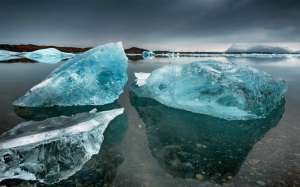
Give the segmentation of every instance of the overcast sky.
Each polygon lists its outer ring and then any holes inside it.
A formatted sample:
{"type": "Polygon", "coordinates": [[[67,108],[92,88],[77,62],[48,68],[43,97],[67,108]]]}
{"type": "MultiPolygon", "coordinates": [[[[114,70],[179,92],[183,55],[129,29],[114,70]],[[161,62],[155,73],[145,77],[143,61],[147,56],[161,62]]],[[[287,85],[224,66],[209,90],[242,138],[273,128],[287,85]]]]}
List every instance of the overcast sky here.
{"type": "Polygon", "coordinates": [[[93,46],[108,42],[121,40],[126,47],[135,46],[157,49],[179,49],[192,50],[196,49],[207,50],[216,50],[224,48],[233,43],[245,43],[249,42],[260,43],[284,43],[288,45],[298,45],[290,43],[300,42],[300,0],[151,0],[34,0],[1,0],[0,9],[0,43],[17,43],[52,44],[66,46],[93,46]]]}

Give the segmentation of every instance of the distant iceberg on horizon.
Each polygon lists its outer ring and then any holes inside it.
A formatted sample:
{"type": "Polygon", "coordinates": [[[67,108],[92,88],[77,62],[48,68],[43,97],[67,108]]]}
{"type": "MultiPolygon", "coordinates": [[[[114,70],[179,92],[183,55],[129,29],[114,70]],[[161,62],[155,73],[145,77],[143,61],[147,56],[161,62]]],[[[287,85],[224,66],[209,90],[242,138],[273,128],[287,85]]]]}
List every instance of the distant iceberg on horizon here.
{"type": "Polygon", "coordinates": [[[17,59],[23,58],[19,55],[23,54],[19,52],[15,52],[4,50],[0,50],[0,61],[7,61],[17,59]]]}
{"type": "Polygon", "coordinates": [[[204,61],[178,65],[168,65],[153,71],[151,74],[140,73],[136,73],[137,83],[138,86],[131,88],[138,96],[152,98],[163,104],[174,108],[186,110],[191,112],[205,114],[229,120],[243,120],[263,118],[271,112],[275,107],[281,103],[287,90],[287,86],[284,80],[274,80],[269,74],[250,67],[229,63],[223,63],[215,61],[204,61]]]}
{"type": "Polygon", "coordinates": [[[143,59],[153,59],[155,57],[155,53],[151,51],[143,51],[142,55],[143,59]]]}
{"type": "Polygon", "coordinates": [[[85,52],[75,56],[57,68],[43,81],[32,88],[23,96],[16,100],[13,104],[17,106],[32,107],[66,106],[85,105],[104,105],[114,102],[121,94],[128,78],[127,73],[128,61],[121,42],[116,43],[111,43],[96,47],[85,52]]]}
{"type": "Polygon", "coordinates": [[[110,122],[125,111],[123,108],[100,112],[93,110],[88,113],[81,113],[68,117],[64,116],[49,118],[43,121],[29,121],[21,123],[7,132],[0,136],[0,182],[6,179],[36,180],[43,183],[52,184],[68,178],[80,170],[85,163],[90,160],[93,155],[98,154],[104,139],[104,133],[110,122]]]}
{"type": "Polygon", "coordinates": [[[284,54],[295,53],[297,52],[289,49],[289,48],[277,46],[268,45],[256,44],[233,44],[233,45],[229,47],[226,51],[226,53],[263,53],[280,54],[284,54]]]}
{"type": "Polygon", "coordinates": [[[62,52],[55,48],[48,48],[44,49],[40,49],[32,52],[26,52],[22,54],[23,57],[28,59],[42,63],[45,63],[54,64],[62,61],[73,57],[76,54],[70,53],[62,52]]]}

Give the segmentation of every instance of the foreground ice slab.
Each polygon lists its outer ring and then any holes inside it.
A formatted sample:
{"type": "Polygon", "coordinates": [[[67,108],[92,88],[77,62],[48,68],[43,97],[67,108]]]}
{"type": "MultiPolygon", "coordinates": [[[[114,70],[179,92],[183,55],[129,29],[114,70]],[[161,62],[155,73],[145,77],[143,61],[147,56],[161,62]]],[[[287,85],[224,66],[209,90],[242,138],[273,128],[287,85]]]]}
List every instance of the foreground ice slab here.
{"type": "Polygon", "coordinates": [[[84,53],[77,55],[56,69],[43,81],[28,91],[25,95],[14,102],[14,105],[19,106],[41,107],[48,106],[62,106],[85,105],[102,105],[111,103],[117,99],[122,92],[123,88],[127,81],[127,58],[122,46],[121,42],[117,43],[112,43],[94,48],[84,53]]]}
{"type": "Polygon", "coordinates": [[[63,60],[68,59],[74,56],[74,55],[75,54],[62,52],[54,48],[49,48],[45,49],[42,49],[31,52],[24,53],[23,56],[28,59],[43,63],[47,63],[52,64],[57,63],[63,60]]]}
{"type": "Polygon", "coordinates": [[[41,121],[30,121],[22,123],[4,134],[0,136],[0,181],[7,179],[37,180],[44,183],[56,183],[71,176],[77,172],[93,155],[98,153],[104,138],[103,134],[111,120],[123,113],[123,109],[115,109],[108,111],[100,112],[92,111],[89,113],[83,113],[77,114],[71,117],[56,117],[41,121]]]}
{"type": "Polygon", "coordinates": [[[0,50],[0,61],[6,61],[16,59],[22,58],[19,56],[21,53],[8,51],[6,50],[0,50]]]}
{"type": "Polygon", "coordinates": [[[281,80],[275,80],[267,73],[249,67],[228,63],[221,63],[214,61],[208,61],[206,62],[196,62],[189,64],[165,66],[152,72],[148,79],[145,74],[137,74],[137,82],[140,86],[139,88],[135,87],[133,90],[138,96],[152,98],[163,104],[168,106],[193,112],[205,114],[230,120],[242,120],[265,117],[269,113],[281,102],[287,89],[285,82],[281,80]]]}

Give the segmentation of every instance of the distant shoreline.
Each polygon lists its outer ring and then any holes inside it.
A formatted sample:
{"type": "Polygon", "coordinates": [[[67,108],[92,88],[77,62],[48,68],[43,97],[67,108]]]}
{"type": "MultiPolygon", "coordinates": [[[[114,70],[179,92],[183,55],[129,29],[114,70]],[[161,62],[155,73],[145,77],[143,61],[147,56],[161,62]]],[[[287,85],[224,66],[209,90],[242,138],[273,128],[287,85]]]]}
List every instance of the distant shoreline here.
{"type": "MultiPolygon", "coordinates": [[[[86,47],[82,48],[78,47],[65,47],[50,45],[44,45],[24,44],[15,45],[7,44],[0,44],[0,50],[4,50],[16,52],[30,52],[41,49],[51,48],[55,48],[63,52],[76,53],[84,52],[92,48],[93,47],[86,47]]],[[[158,50],[156,50],[152,51],[156,54],[177,53],[179,53],[183,55],[185,54],[189,55],[190,54],[240,54],[241,52],[225,52],[227,51],[221,52],[204,52],[198,51],[190,52],[178,51],[158,50]]],[[[132,47],[124,50],[128,54],[141,54],[145,51],[149,51],[151,50],[136,47],[132,47]]],[[[261,54],[300,54],[296,52],[284,53],[264,52],[258,52],[260,51],[255,52],[251,51],[253,52],[243,52],[245,54],[254,54],[252,53],[261,54]]]]}

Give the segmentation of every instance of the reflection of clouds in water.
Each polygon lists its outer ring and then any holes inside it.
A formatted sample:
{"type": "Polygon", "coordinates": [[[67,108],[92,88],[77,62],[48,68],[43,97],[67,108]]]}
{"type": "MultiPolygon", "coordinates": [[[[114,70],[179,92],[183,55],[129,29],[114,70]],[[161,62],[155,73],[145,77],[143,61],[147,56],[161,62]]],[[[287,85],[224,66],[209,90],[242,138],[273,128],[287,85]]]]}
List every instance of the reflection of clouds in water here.
{"type": "Polygon", "coordinates": [[[142,63],[158,63],[162,65],[171,64],[184,64],[193,62],[198,61],[211,61],[209,60],[218,61],[224,63],[231,63],[229,62],[236,63],[257,64],[275,65],[280,66],[299,66],[300,64],[300,56],[299,56],[285,55],[287,56],[273,57],[242,57],[226,56],[228,57],[223,56],[219,56],[213,57],[215,56],[204,57],[206,56],[200,57],[190,57],[170,58],[162,58],[148,59],[140,61],[142,63]]]}
{"type": "Polygon", "coordinates": [[[197,61],[203,61],[212,60],[221,62],[226,63],[228,63],[229,62],[227,58],[225,57],[181,57],[177,58],[163,58],[147,59],[140,62],[147,64],[148,63],[157,63],[162,65],[173,64],[186,64],[197,61]]]}
{"type": "Polygon", "coordinates": [[[273,66],[288,67],[300,67],[300,57],[288,57],[286,58],[281,60],[276,63],[271,63],[265,65],[268,65],[273,66]]]}

